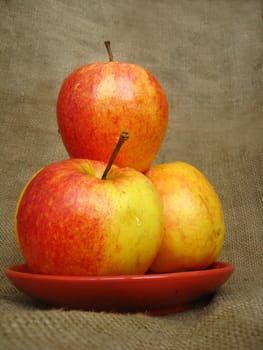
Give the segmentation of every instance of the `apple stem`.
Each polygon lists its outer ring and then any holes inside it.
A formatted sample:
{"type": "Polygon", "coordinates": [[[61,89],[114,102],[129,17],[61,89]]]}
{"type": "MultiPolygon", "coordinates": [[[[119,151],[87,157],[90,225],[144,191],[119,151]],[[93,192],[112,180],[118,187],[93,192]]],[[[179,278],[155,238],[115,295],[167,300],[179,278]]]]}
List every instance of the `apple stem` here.
{"type": "Polygon", "coordinates": [[[113,55],[112,53],[110,41],[106,41],[104,42],[109,56],[109,60],[110,62],[113,61],[113,55]]]}
{"type": "Polygon", "coordinates": [[[113,163],[123,144],[129,137],[129,136],[128,132],[122,132],[119,137],[119,139],[115,147],[108,163],[106,169],[105,169],[101,179],[106,179],[106,177],[109,171],[112,166],[113,163]]]}

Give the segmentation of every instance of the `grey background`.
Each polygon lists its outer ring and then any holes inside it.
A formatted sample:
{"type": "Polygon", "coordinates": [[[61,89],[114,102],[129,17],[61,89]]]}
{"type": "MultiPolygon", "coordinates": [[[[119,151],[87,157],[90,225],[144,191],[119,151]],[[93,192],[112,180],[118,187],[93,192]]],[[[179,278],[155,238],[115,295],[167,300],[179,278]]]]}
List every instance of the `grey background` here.
{"type": "Polygon", "coordinates": [[[259,0],[180,1],[158,0],[64,1],[0,0],[0,239],[0,349],[9,349],[213,349],[262,349],[263,343],[262,235],[262,79],[262,21],[263,2],[259,0]],[[230,280],[206,303],[199,303],[192,309],[183,313],[155,318],[141,314],[125,315],[90,312],[57,310],[37,302],[17,291],[8,281],[4,274],[4,267],[23,262],[14,237],[13,220],[16,201],[27,179],[40,167],[68,157],[57,131],[56,114],[56,98],[63,79],[75,68],[85,63],[108,60],[103,42],[111,39],[115,59],[139,64],[150,70],[164,87],[169,101],[170,113],[168,132],[154,163],[181,160],[191,163],[204,173],[216,189],[223,203],[226,225],[226,240],[220,259],[235,264],[236,270],[230,280]]]}

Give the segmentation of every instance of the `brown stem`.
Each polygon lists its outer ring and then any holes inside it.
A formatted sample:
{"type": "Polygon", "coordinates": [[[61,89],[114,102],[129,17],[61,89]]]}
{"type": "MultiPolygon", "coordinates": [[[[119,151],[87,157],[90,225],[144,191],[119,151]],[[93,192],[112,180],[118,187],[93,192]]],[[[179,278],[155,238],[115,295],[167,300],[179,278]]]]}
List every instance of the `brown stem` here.
{"type": "Polygon", "coordinates": [[[110,41],[106,41],[104,42],[109,56],[109,60],[110,62],[113,61],[113,55],[112,53],[110,41]]]}
{"type": "Polygon", "coordinates": [[[105,169],[101,179],[106,179],[106,177],[109,171],[112,166],[112,165],[120,150],[123,144],[129,137],[129,136],[128,132],[122,132],[120,135],[118,142],[115,147],[108,163],[106,169],[105,169]]]}

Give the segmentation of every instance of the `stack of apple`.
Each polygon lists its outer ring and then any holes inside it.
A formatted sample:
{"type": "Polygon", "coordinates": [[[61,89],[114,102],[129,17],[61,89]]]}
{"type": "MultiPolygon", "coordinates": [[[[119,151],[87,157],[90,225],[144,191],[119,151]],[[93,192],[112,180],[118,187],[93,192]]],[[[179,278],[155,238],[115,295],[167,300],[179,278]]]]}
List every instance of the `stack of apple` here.
{"type": "Polygon", "coordinates": [[[64,275],[122,275],[171,272],[204,269],[213,263],[221,252],[224,240],[224,222],[222,206],[215,191],[207,179],[195,167],[183,162],[174,162],[151,166],[164,138],[168,121],[168,102],[163,88],[150,72],[137,65],[113,61],[110,45],[106,42],[110,61],[84,65],[71,73],[64,81],[60,90],[57,103],[57,117],[60,134],[70,158],[47,166],[36,173],[27,183],[18,200],[15,216],[15,229],[20,249],[29,268],[33,273],[64,275]]]}

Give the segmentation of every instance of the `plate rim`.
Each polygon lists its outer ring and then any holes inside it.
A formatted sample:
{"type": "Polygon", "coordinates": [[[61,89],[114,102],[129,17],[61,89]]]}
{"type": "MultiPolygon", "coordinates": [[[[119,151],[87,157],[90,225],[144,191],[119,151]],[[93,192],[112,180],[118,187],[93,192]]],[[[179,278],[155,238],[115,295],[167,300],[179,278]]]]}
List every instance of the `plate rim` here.
{"type": "Polygon", "coordinates": [[[137,280],[135,281],[143,280],[143,281],[156,279],[160,280],[170,278],[183,278],[187,276],[190,277],[200,277],[200,276],[218,273],[227,272],[231,273],[235,270],[235,266],[233,264],[223,261],[216,261],[207,268],[206,269],[186,271],[175,272],[161,273],[137,274],[131,275],[106,275],[100,276],[96,275],[92,276],[87,275],[55,275],[35,273],[28,271],[23,271],[24,268],[28,268],[26,263],[14,264],[4,269],[7,277],[15,277],[45,280],[64,281],[84,281],[88,282],[109,281],[118,281],[137,280]]]}

